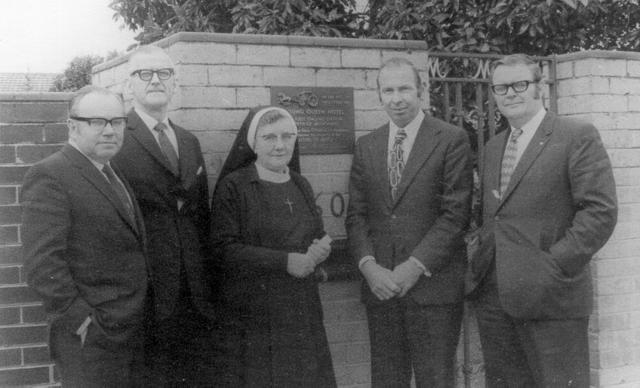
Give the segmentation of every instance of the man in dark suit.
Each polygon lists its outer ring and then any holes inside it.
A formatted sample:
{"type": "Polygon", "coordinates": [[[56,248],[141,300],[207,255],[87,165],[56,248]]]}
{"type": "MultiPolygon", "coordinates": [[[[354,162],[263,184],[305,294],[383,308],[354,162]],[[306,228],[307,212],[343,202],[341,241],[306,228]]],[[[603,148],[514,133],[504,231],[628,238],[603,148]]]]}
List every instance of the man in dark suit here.
{"type": "Polygon", "coordinates": [[[391,122],[358,139],[353,160],[350,182],[350,199],[346,223],[350,249],[366,281],[362,288],[362,300],[366,306],[369,323],[373,387],[409,387],[412,369],[418,387],[453,387],[454,359],[463,309],[462,301],[465,260],[463,236],[468,224],[472,178],[469,141],[464,131],[425,115],[420,108],[424,89],[417,70],[408,60],[393,58],[383,64],[378,77],[379,98],[391,122]]]}
{"type": "Polygon", "coordinates": [[[212,310],[211,305],[212,294],[204,261],[209,257],[208,242],[210,215],[208,203],[207,174],[199,142],[195,136],[168,119],[168,106],[176,88],[174,66],[169,56],[157,46],[146,46],[133,53],[129,60],[128,92],[133,98],[133,108],[128,116],[129,120],[122,150],[113,160],[130,183],[139,202],[147,230],[149,255],[155,317],[148,351],[157,380],[156,385],[184,385],[189,386],[210,384],[213,377],[209,374],[212,364],[209,358],[212,310]]]}
{"type": "Polygon", "coordinates": [[[65,387],[125,387],[133,385],[142,360],[142,329],[147,291],[147,270],[144,249],[144,227],[134,196],[123,176],[109,161],[121,147],[126,120],[122,99],[108,90],[95,87],[85,87],[74,96],[70,103],[69,142],[59,151],[31,167],[26,176],[22,191],[23,220],[22,233],[26,275],[28,283],[43,299],[50,323],[50,350],[65,387]]]}
{"type": "Polygon", "coordinates": [[[588,319],[592,306],[592,289],[589,262],[593,254],[604,245],[614,229],[617,217],[615,184],[608,155],[594,126],[558,116],[544,110],[541,95],[541,71],[539,66],[525,55],[515,54],[496,61],[492,67],[492,90],[499,110],[508,120],[511,129],[496,136],[487,143],[483,164],[482,185],[483,222],[479,235],[479,247],[472,259],[469,277],[469,290],[474,298],[485,362],[487,387],[589,387],[588,319]]]}

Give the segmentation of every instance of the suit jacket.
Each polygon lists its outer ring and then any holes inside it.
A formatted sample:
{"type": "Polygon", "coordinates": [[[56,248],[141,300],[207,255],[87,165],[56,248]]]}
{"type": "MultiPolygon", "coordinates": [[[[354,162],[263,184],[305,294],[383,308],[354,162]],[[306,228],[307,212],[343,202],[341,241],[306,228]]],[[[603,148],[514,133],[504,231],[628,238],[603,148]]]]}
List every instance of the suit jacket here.
{"type": "Polygon", "coordinates": [[[609,158],[595,126],[559,117],[549,111],[535,133],[514,171],[504,194],[500,200],[494,193],[499,187],[501,161],[508,134],[504,132],[491,139],[486,145],[482,182],[483,221],[479,236],[479,248],[471,261],[471,269],[468,280],[470,290],[474,289],[492,269],[494,258],[499,296],[505,311],[515,317],[525,319],[563,319],[589,316],[592,305],[592,286],[588,263],[595,252],[603,246],[613,231],[617,218],[617,209],[615,183],[609,158]]]}
{"type": "MultiPolygon", "coordinates": [[[[381,266],[391,269],[413,256],[420,260],[432,274],[431,278],[422,277],[407,294],[420,304],[443,304],[458,301],[462,298],[465,260],[463,236],[469,222],[472,179],[471,153],[468,138],[464,131],[427,115],[421,125],[403,172],[396,202],[392,201],[387,167],[389,124],[385,125],[358,139],[353,160],[349,189],[350,196],[346,224],[350,250],[357,263],[365,255],[372,255],[381,266]]],[[[363,281],[362,301],[366,303],[380,302],[363,281]]]]}
{"type": "Polygon", "coordinates": [[[171,122],[178,142],[180,175],[176,176],[172,173],[167,160],[154,137],[136,112],[132,110],[128,116],[128,125],[122,148],[113,161],[121,170],[131,185],[140,205],[147,230],[150,267],[156,317],[162,319],[171,315],[179,301],[181,265],[185,270],[191,297],[196,307],[206,316],[213,314],[209,301],[211,297],[210,285],[205,270],[205,262],[209,257],[208,240],[210,217],[208,202],[207,174],[199,142],[196,137],[184,129],[171,122]],[[182,207],[178,209],[178,200],[184,201],[182,207]]]}
{"type": "Polygon", "coordinates": [[[147,268],[144,250],[144,228],[141,214],[131,190],[120,172],[113,168],[125,185],[133,201],[137,220],[131,220],[119,198],[106,179],[88,159],[68,143],[60,151],[32,166],[26,175],[22,191],[23,220],[22,233],[26,275],[28,283],[42,298],[53,330],[67,330],[74,333],[88,315],[94,320],[88,330],[100,332],[99,340],[111,344],[126,344],[142,325],[147,286],[147,268]]]}

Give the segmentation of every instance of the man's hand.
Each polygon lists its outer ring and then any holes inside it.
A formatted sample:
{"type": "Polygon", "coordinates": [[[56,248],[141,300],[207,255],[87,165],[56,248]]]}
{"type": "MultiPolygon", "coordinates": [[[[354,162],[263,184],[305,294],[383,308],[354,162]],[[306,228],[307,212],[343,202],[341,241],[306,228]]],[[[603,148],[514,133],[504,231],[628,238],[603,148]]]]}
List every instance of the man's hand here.
{"type": "Polygon", "coordinates": [[[316,264],[314,259],[307,254],[293,253],[288,253],[287,270],[288,273],[297,278],[304,278],[313,273],[316,264]]]}
{"type": "Polygon", "coordinates": [[[331,239],[326,234],[325,237],[321,239],[314,239],[312,244],[310,245],[306,254],[314,259],[316,265],[321,263],[326,260],[329,255],[331,251],[331,239]]]}
{"type": "Polygon", "coordinates": [[[361,265],[361,270],[372,292],[381,300],[387,300],[392,298],[401,292],[401,288],[391,279],[392,272],[389,270],[380,266],[372,260],[370,260],[361,265]]]}
{"type": "Polygon", "coordinates": [[[412,260],[409,259],[394,268],[393,272],[391,274],[391,278],[401,289],[399,296],[404,296],[415,284],[424,273],[412,260]]]}

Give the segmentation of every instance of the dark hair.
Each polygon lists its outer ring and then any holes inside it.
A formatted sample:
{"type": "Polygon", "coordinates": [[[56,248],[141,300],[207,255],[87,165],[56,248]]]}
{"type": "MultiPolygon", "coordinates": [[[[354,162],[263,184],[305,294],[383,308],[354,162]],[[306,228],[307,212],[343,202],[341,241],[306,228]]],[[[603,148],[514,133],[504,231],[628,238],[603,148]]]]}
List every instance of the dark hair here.
{"type": "Polygon", "coordinates": [[[69,102],[69,115],[72,116],[76,115],[76,111],[77,106],[83,98],[90,94],[99,94],[103,95],[112,96],[116,98],[123,105],[123,99],[121,95],[108,89],[101,87],[93,85],[87,85],[75,92],[73,96],[69,102]]]}
{"type": "Polygon", "coordinates": [[[502,66],[510,66],[525,65],[530,69],[533,80],[536,83],[540,82],[543,78],[542,71],[540,67],[539,63],[534,60],[529,56],[525,54],[511,54],[493,62],[491,65],[490,80],[493,80],[493,76],[497,67],[502,66]]]}
{"type": "Polygon", "coordinates": [[[418,70],[412,62],[407,59],[399,57],[393,57],[383,62],[380,68],[376,80],[378,92],[380,88],[380,75],[385,68],[390,67],[394,67],[396,68],[405,66],[410,68],[413,72],[417,89],[420,96],[424,89],[420,75],[418,70]]]}

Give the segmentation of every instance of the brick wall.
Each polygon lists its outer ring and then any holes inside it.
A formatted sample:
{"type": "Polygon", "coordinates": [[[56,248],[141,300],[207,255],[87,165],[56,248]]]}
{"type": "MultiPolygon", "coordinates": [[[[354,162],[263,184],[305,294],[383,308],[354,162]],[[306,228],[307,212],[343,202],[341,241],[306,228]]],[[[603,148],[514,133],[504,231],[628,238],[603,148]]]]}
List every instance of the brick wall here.
{"type": "Polygon", "coordinates": [[[68,93],[48,93],[42,94],[26,93],[22,94],[0,94],[0,386],[31,385],[49,386],[55,382],[54,369],[49,360],[46,344],[46,327],[44,312],[40,302],[27,286],[22,267],[20,243],[20,209],[18,198],[21,183],[28,166],[54,152],[68,139],[66,125],[68,93]]]}
{"type": "Polygon", "coordinates": [[[619,220],[611,240],[594,258],[592,265],[595,288],[594,293],[595,309],[590,322],[591,377],[592,387],[636,387],[640,385],[640,123],[640,55],[636,53],[593,51],[558,56],[558,106],[559,114],[592,121],[599,130],[612,161],[616,180],[619,205],[619,220]]]}

